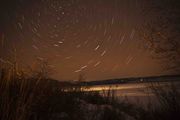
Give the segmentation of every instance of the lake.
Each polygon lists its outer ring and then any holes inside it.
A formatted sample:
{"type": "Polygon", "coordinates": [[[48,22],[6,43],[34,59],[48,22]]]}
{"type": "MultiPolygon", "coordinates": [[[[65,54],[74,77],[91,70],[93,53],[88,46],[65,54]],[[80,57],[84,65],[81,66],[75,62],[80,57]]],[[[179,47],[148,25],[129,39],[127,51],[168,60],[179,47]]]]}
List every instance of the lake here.
{"type": "Polygon", "coordinates": [[[129,83],[121,84],[103,85],[97,85],[91,86],[84,88],[82,88],[86,91],[100,91],[102,93],[110,90],[114,91],[115,95],[122,100],[129,100],[129,102],[132,102],[137,104],[141,103],[143,104],[148,102],[152,102],[156,101],[156,98],[152,91],[151,87],[154,86],[161,88],[164,88],[168,90],[168,88],[172,85],[178,89],[179,91],[180,89],[180,82],[178,81],[174,81],[176,82],[158,82],[140,83],[129,83]]]}

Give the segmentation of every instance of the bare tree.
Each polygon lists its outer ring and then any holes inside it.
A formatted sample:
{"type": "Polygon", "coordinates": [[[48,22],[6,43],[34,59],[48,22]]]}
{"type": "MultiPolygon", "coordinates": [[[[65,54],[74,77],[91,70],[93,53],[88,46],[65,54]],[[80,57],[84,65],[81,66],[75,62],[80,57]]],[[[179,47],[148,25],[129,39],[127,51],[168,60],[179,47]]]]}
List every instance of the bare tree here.
{"type": "Polygon", "coordinates": [[[180,3],[176,0],[151,0],[151,2],[149,2],[149,8],[146,8],[146,9],[145,13],[144,11],[142,12],[146,14],[146,19],[140,33],[143,39],[145,45],[147,49],[151,51],[154,58],[158,59],[163,60],[165,64],[164,64],[166,69],[180,71],[180,21],[180,3]]]}
{"type": "Polygon", "coordinates": [[[35,69],[33,70],[32,68],[32,73],[36,75],[34,76],[39,76],[45,78],[45,79],[51,77],[49,76],[53,73],[53,69],[49,66],[51,65],[49,64],[47,59],[46,59],[40,58],[42,59],[37,59],[36,66],[35,64],[35,69]]]}

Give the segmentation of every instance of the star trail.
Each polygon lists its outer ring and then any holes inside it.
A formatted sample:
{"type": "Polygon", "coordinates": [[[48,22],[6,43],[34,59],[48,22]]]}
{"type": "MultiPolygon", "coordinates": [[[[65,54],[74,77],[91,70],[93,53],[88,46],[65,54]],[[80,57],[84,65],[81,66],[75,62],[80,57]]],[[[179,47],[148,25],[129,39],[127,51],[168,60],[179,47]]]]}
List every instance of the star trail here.
{"type": "Polygon", "coordinates": [[[138,29],[142,24],[144,19],[142,13],[143,7],[148,4],[143,0],[37,0],[16,0],[12,2],[8,1],[4,2],[5,6],[1,8],[1,26],[0,30],[1,40],[1,63],[12,59],[13,50],[17,49],[17,59],[21,66],[29,66],[33,67],[37,59],[46,60],[51,68],[55,71],[51,76],[52,77],[59,80],[70,80],[77,79],[80,73],[85,74],[87,80],[91,80],[126,77],[145,76],[168,74],[168,72],[163,70],[163,68],[159,65],[158,61],[151,58],[151,52],[143,50],[141,47],[142,43],[140,38],[138,35],[138,29]]]}

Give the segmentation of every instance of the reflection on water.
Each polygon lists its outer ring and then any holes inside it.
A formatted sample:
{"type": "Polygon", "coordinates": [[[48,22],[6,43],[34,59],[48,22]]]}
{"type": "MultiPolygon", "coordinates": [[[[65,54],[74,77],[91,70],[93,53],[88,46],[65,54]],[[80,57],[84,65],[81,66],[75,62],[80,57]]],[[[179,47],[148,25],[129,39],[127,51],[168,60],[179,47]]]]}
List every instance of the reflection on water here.
{"type": "MultiPolygon", "coordinates": [[[[130,96],[128,97],[135,96],[152,96],[153,94],[151,89],[150,88],[151,85],[153,84],[157,84],[157,83],[129,83],[127,84],[122,84],[106,85],[99,85],[87,87],[84,87],[83,90],[88,91],[104,91],[111,90],[115,91],[117,96],[130,96]]],[[[164,87],[168,85],[170,85],[170,83],[168,82],[161,82],[163,83],[159,83],[158,82],[158,87],[164,87]]],[[[177,82],[174,84],[178,86],[180,83],[180,82],[177,82]]]]}
{"type": "MultiPolygon", "coordinates": [[[[86,91],[98,91],[102,93],[105,91],[112,90],[119,99],[122,100],[128,101],[128,102],[143,106],[145,106],[148,104],[146,103],[151,103],[155,105],[155,106],[158,105],[158,101],[154,94],[153,93],[151,88],[149,88],[153,85],[156,85],[156,87],[166,87],[172,84],[170,83],[172,82],[162,82],[160,83],[133,83],[123,84],[105,85],[99,85],[87,87],[83,87],[83,90],[86,91]]],[[[173,82],[173,86],[174,84],[180,91],[180,82],[173,82]]]]}

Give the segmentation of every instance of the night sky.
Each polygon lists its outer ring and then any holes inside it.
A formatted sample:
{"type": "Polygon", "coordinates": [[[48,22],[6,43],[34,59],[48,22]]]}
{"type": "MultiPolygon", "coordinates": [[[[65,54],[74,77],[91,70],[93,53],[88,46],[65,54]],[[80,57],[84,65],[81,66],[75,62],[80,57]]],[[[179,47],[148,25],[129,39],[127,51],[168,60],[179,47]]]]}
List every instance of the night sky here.
{"type": "Polygon", "coordinates": [[[1,58],[1,62],[4,61],[11,60],[13,55],[13,50],[16,49],[17,53],[17,60],[20,66],[29,66],[34,67],[38,59],[48,61],[49,67],[55,72],[50,76],[59,80],[71,80],[78,79],[79,74],[84,74],[88,80],[94,80],[114,78],[144,76],[163,75],[172,74],[172,72],[165,70],[160,63],[161,61],[153,59],[150,51],[143,49],[143,43],[141,39],[138,35],[138,29],[147,18],[143,16],[142,11],[148,6],[148,2],[145,0],[4,0],[0,6],[0,27],[1,47],[0,52],[1,58]]]}

